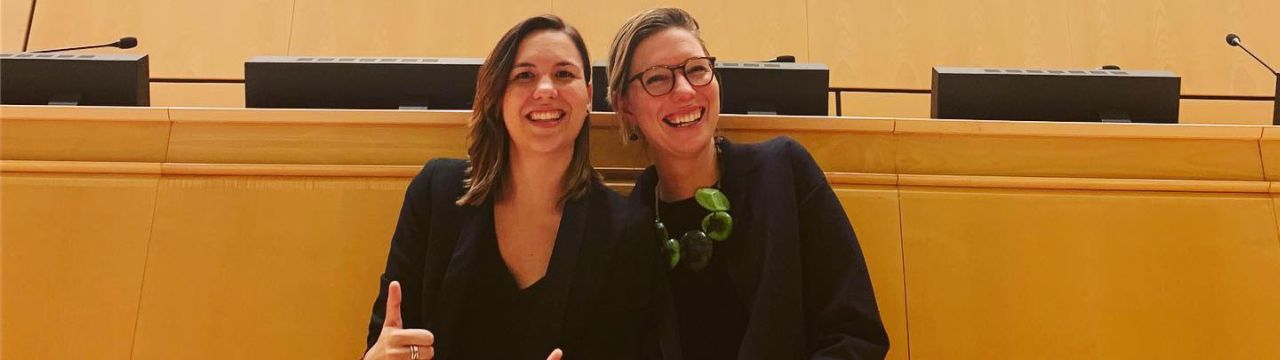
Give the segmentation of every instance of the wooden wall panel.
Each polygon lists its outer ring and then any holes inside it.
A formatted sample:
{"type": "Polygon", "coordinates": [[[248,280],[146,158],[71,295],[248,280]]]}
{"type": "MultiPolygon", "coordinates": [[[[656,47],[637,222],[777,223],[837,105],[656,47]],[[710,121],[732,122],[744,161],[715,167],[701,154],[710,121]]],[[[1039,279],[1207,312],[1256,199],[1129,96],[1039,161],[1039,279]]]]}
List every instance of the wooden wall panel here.
{"type": "Polygon", "coordinates": [[[0,344],[0,359],[129,359],[154,206],[158,175],[133,175],[18,173],[7,171],[0,175],[0,213],[4,214],[0,226],[3,290],[0,330],[4,335],[0,344]]]}
{"type": "Polygon", "coordinates": [[[133,359],[358,358],[363,351],[367,323],[408,178],[310,178],[301,177],[165,176],[160,180],[156,216],[140,310],[133,359]]]}
{"type": "MultiPolygon", "coordinates": [[[[825,170],[861,240],[896,359],[1039,358],[1276,358],[1280,349],[1272,340],[1280,327],[1280,255],[1280,131],[1260,126],[1137,125],[806,117],[725,116],[721,131],[736,142],[753,142],[785,134],[802,142],[825,170]]],[[[93,347],[95,357],[115,358],[131,345],[135,358],[358,357],[375,286],[407,179],[430,157],[463,155],[467,112],[154,108],[141,109],[2,106],[0,114],[4,161],[0,161],[3,327],[4,334],[34,333],[54,340],[32,342],[6,335],[0,348],[2,358],[81,358],[80,347],[93,347]],[[106,299],[60,318],[43,315],[59,304],[46,300],[65,287],[71,305],[106,299]],[[107,329],[101,337],[64,346],[84,317],[107,329]],[[69,242],[84,236],[104,243],[83,247],[69,242]]],[[[612,114],[593,114],[594,162],[622,174],[646,164],[642,145],[621,146],[612,114]]]]}
{"type": "Polygon", "coordinates": [[[722,134],[733,141],[746,143],[762,141],[780,136],[787,136],[803,143],[824,171],[831,172],[866,174],[891,174],[896,172],[896,165],[892,160],[897,155],[893,134],[895,123],[884,119],[852,119],[813,117],[723,116],[719,126],[722,134]],[[780,121],[787,121],[787,131],[776,131],[780,121]]]}
{"type": "Polygon", "coordinates": [[[1207,100],[1186,99],[1180,101],[1179,116],[1179,124],[1212,124],[1235,125],[1272,125],[1273,121],[1272,116],[1273,103],[1269,101],[1207,100]]]}
{"type": "Polygon", "coordinates": [[[245,108],[245,84],[225,83],[188,83],[152,82],[150,86],[151,102],[152,107],[197,107],[220,108],[245,108]]]}
{"type": "Polygon", "coordinates": [[[102,161],[159,162],[164,160],[169,134],[168,110],[159,108],[6,106],[3,109],[3,120],[0,124],[0,158],[14,160],[57,160],[102,161]]]}
{"type": "Polygon", "coordinates": [[[420,166],[433,157],[461,157],[466,155],[466,121],[469,111],[345,111],[174,109],[171,114],[174,124],[173,137],[169,151],[169,162],[319,164],[383,164],[420,166]]]}
{"type": "Polygon", "coordinates": [[[293,0],[238,0],[216,1],[188,0],[148,0],[126,1],[96,0],[38,1],[29,48],[36,49],[106,43],[124,36],[136,36],[139,41],[138,47],[129,50],[103,49],[84,51],[100,53],[141,53],[150,55],[150,75],[155,78],[243,79],[243,62],[253,55],[281,55],[287,53],[293,0]]]}
{"type": "Polygon", "coordinates": [[[1175,126],[1146,124],[1094,124],[1026,122],[902,120],[896,123],[895,132],[898,143],[897,170],[903,174],[1010,176],[1133,179],[1183,179],[1261,181],[1264,177],[1262,165],[1258,160],[1258,141],[1262,128],[1188,125],[1175,126]]]}
{"type": "Polygon", "coordinates": [[[842,102],[842,116],[865,117],[919,118],[929,118],[931,109],[931,95],[916,93],[885,93],[863,92],[843,92],[841,96],[842,102]]]}
{"type": "Polygon", "coordinates": [[[1272,192],[1275,193],[1280,193],[1280,188],[1274,182],[1280,182],[1280,127],[1270,127],[1264,129],[1261,139],[1261,153],[1266,180],[1273,182],[1272,192]]]}
{"type": "Polygon", "coordinates": [[[29,24],[29,16],[34,0],[0,0],[0,52],[9,53],[22,52],[26,36],[27,28],[29,24]]]}
{"type": "Polygon", "coordinates": [[[1267,0],[1234,0],[1222,2],[1188,2],[1103,0],[1077,1],[877,1],[809,0],[807,6],[811,60],[831,65],[833,86],[911,89],[930,89],[931,66],[991,66],[1016,67],[1093,68],[1112,63],[1127,69],[1169,70],[1183,76],[1182,93],[1225,95],[1272,95],[1275,79],[1245,54],[1224,44],[1225,33],[1238,32],[1258,55],[1270,59],[1280,58],[1280,38],[1270,35],[1276,33],[1271,14],[1280,13],[1280,3],[1267,0]]]}
{"type": "MultiPolygon", "coordinates": [[[[1211,100],[1185,99],[1180,101],[1179,123],[1184,124],[1253,125],[1272,125],[1272,103],[1268,101],[1211,100]]],[[[845,92],[841,95],[843,116],[866,117],[921,118],[930,118],[931,95],[927,93],[886,93],[864,92],[845,92]]],[[[830,114],[835,115],[834,104],[830,104],[830,114]]]]}
{"type": "Polygon", "coordinates": [[[907,188],[901,189],[903,233],[912,358],[916,360],[947,359],[1125,359],[1280,358],[1280,345],[1273,334],[1280,333],[1280,309],[1270,305],[1280,302],[1280,249],[1271,199],[1267,195],[994,190],[907,188]]]}
{"type": "Polygon", "coordinates": [[[703,37],[711,54],[725,61],[759,60],[771,59],[778,55],[795,55],[799,61],[807,61],[809,57],[809,41],[805,25],[807,18],[804,4],[799,2],[756,0],[680,1],[668,2],[649,1],[629,2],[603,2],[587,0],[553,0],[553,10],[579,29],[583,33],[593,59],[606,62],[610,44],[622,23],[641,10],[662,6],[680,7],[691,13],[701,23],[703,37]]]}
{"type": "Polygon", "coordinates": [[[289,51],[291,55],[407,56],[432,57],[486,57],[503,34],[519,21],[534,15],[551,12],[551,0],[529,1],[491,0],[473,1],[420,1],[406,0],[384,1],[338,0],[296,0],[295,18],[289,51]]]}
{"type": "Polygon", "coordinates": [[[907,315],[902,257],[901,227],[898,191],[894,186],[851,186],[835,184],[837,195],[855,231],[870,273],[882,321],[890,338],[890,352],[885,359],[904,360],[908,358],[907,315]]]}

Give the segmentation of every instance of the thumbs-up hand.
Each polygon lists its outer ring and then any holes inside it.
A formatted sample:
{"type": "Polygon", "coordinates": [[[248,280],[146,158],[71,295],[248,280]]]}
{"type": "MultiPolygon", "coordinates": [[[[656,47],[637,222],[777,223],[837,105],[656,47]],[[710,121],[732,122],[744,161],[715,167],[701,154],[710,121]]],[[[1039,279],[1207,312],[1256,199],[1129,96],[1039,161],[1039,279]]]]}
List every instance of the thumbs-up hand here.
{"type": "Polygon", "coordinates": [[[547,360],[561,360],[563,353],[561,349],[558,348],[553,350],[547,358],[547,360]]]}
{"type": "Polygon", "coordinates": [[[392,281],[389,285],[383,327],[378,339],[365,355],[364,360],[400,359],[417,360],[427,360],[434,358],[434,337],[432,333],[424,329],[405,329],[401,313],[402,290],[400,284],[396,281],[392,281]]]}

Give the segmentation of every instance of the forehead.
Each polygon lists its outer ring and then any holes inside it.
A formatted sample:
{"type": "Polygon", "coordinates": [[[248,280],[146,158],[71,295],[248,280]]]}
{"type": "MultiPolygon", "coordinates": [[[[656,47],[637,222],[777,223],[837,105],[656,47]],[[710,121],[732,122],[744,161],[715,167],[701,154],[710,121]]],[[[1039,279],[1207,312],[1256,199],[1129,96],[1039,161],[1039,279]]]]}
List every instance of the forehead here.
{"type": "Polygon", "coordinates": [[[679,28],[668,28],[652,35],[639,43],[635,48],[630,72],[638,72],[653,66],[662,65],[674,65],[682,62],[689,58],[707,55],[696,37],[687,30],[679,28]]]}
{"type": "Polygon", "coordinates": [[[516,63],[535,63],[541,61],[549,61],[553,63],[568,61],[581,67],[581,57],[572,39],[564,32],[553,30],[541,30],[529,34],[522,40],[516,55],[516,63]]]}

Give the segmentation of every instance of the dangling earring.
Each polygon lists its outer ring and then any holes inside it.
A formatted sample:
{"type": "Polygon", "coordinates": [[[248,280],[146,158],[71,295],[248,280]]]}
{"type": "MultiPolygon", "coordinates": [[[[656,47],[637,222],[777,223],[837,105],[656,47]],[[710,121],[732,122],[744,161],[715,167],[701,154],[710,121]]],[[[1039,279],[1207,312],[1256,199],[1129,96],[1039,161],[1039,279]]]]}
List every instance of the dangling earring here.
{"type": "Polygon", "coordinates": [[[637,141],[641,139],[642,135],[641,129],[637,126],[633,124],[627,126],[629,126],[630,133],[629,137],[630,141],[637,141]]]}

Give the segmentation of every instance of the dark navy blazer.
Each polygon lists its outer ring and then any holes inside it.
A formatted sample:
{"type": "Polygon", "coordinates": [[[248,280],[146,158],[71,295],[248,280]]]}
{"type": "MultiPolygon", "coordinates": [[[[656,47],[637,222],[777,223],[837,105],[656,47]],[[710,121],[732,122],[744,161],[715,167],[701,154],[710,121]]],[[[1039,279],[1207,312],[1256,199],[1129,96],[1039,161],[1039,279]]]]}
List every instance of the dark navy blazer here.
{"type": "MultiPolygon", "coordinates": [[[[749,315],[746,332],[739,348],[739,359],[883,359],[890,345],[881,321],[866,264],[852,227],[843,208],[820,168],[802,145],[784,136],[757,144],[734,144],[719,138],[724,169],[721,175],[721,190],[729,198],[734,227],[729,239],[715,245],[715,256],[725,256],[730,280],[749,315]]],[[[631,197],[641,204],[652,206],[657,175],[654,167],[648,167],[637,181],[631,197]]],[[[716,331],[715,324],[705,324],[707,331],[716,331]]]]}
{"type": "MultiPolygon", "coordinates": [[[[546,324],[545,328],[527,335],[561,345],[566,359],[624,359],[657,357],[657,306],[653,305],[663,283],[659,244],[653,240],[648,211],[594,181],[586,196],[566,203],[544,283],[548,294],[541,312],[533,315],[532,323],[546,324]]],[[[403,288],[402,314],[405,327],[430,329],[436,337],[436,359],[465,359],[468,355],[457,352],[455,335],[460,323],[469,320],[463,311],[479,241],[485,233],[492,234],[492,201],[480,206],[458,206],[453,203],[464,193],[465,160],[438,159],[429,161],[408,187],[392,242],[385,270],[381,277],[379,294],[373,305],[367,340],[369,348],[375,343],[382,328],[388,283],[399,280],[403,288]]],[[[512,340],[494,338],[492,346],[508,346],[512,340]]]]}

